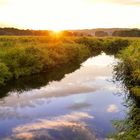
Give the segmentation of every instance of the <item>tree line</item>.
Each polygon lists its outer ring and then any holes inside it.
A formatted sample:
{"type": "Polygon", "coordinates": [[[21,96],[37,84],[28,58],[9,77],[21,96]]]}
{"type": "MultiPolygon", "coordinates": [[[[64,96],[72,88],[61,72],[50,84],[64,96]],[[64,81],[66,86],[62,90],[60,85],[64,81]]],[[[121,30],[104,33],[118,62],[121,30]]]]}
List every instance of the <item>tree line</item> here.
{"type": "Polygon", "coordinates": [[[0,28],[0,35],[13,35],[22,36],[29,35],[33,36],[48,35],[49,33],[49,31],[45,30],[31,30],[27,29],[27,30],[12,28],[0,28]]]}
{"type": "MultiPolygon", "coordinates": [[[[90,33],[84,32],[80,33],[82,32],[72,31],[67,31],[69,30],[61,32],[61,34],[65,35],[66,36],[94,36],[99,37],[112,36],[127,37],[140,37],[140,29],[128,29],[130,30],[123,29],[119,29],[121,30],[117,30],[112,33],[111,33],[108,31],[95,31],[95,34],[93,35],[92,29],[90,33]]],[[[13,28],[0,28],[0,35],[8,35],[23,36],[49,36],[52,32],[53,31],[45,30],[34,30],[26,29],[28,30],[13,28]]]]}
{"type": "Polygon", "coordinates": [[[117,31],[113,32],[112,36],[116,36],[127,37],[140,37],[140,29],[132,29],[130,30],[125,30],[117,31]]]}

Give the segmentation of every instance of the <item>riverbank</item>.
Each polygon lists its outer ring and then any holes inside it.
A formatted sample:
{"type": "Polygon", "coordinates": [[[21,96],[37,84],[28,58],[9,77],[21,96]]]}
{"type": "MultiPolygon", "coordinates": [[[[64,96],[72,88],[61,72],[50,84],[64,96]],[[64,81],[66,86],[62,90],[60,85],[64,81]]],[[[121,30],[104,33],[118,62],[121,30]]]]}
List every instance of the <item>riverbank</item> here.
{"type": "Polygon", "coordinates": [[[49,40],[49,41],[43,37],[1,37],[0,40],[0,46],[1,44],[0,51],[0,85],[4,84],[9,80],[13,79],[17,79],[22,76],[35,74],[38,73],[63,65],[74,62],[75,63],[80,62],[84,60],[90,55],[90,52],[88,48],[84,45],[75,43],[75,42],[67,40],[63,41],[64,40],[49,40]]]}
{"type": "Polygon", "coordinates": [[[69,63],[80,63],[92,55],[96,55],[100,53],[102,51],[111,52],[109,53],[115,52],[125,47],[129,44],[127,39],[105,38],[106,39],[101,38],[81,37],[57,37],[59,36],[51,37],[29,37],[23,36],[25,37],[9,36],[2,36],[4,37],[0,37],[0,86],[5,85],[7,81],[11,80],[12,79],[18,79],[18,78],[23,76],[30,75],[46,71],[46,70],[50,69],[50,70],[56,67],[59,67],[63,65],[67,65],[69,63]]]}
{"type": "Polygon", "coordinates": [[[140,52],[140,42],[138,38],[104,38],[82,37],[64,37],[60,36],[42,37],[34,37],[30,36],[30,37],[25,36],[21,37],[15,36],[2,36],[0,39],[0,86],[4,85],[10,80],[14,79],[18,79],[21,77],[35,74],[43,72],[54,69],[61,66],[73,63],[80,63],[84,61],[89,57],[93,55],[98,55],[103,51],[109,54],[115,54],[121,61],[117,66],[115,70],[117,72],[117,76],[118,80],[123,80],[124,82],[129,88],[131,92],[140,97],[140,87],[139,89],[140,81],[140,60],[139,56],[140,52]]]}
{"type": "Polygon", "coordinates": [[[115,68],[117,79],[122,81],[126,86],[130,92],[137,96],[139,99],[140,97],[140,40],[136,40],[132,42],[131,43],[127,48],[126,48],[118,53],[117,56],[121,61],[122,62],[119,62],[115,68]]]}
{"type": "Polygon", "coordinates": [[[117,56],[121,61],[116,65],[114,69],[115,73],[116,80],[121,81],[122,81],[122,84],[124,84],[126,89],[124,90],[128,91],[129,95],[128,93],[126,97],[127,106],[129,110],[128,115],[125,119],[126,120],[116,121],[114,124],[117,129],[118,133],[115,135],[115,139],[118,140],[122,139],[123,140],[133,140],[140,139],[140,103],[139,105],[140,97],[140,40],[134,40],[136,41],[132,41],[130,45],[123,50],[118,53],[117,56]]]}

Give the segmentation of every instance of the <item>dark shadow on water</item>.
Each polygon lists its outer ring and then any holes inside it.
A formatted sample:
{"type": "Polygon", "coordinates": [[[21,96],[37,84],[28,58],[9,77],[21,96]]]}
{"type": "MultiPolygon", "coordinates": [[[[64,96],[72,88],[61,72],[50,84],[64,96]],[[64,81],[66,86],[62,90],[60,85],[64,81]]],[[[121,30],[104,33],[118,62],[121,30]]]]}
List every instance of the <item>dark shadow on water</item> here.
{"type": "Polygon", "coordinates": [[[80,68],[80,64],[68,64],[63,66],[50,70],[52,71],[46,71],[46,72],[34,75],[22,77],[20,79],[11,81],[7,83],[9,84],[5,85],[7,86],[1,87],[0,92],[0,98],[2,98],[6,96],[7,96],[8,92],[12,91],[16,91],[20,93],[20,92],[27,91],[33,89],[37,89],[41,87],[46,86],[49,82],[54,81],[60,81],[63,77],[64,79],[65,74],[71,73],[75,71],[76,69],[80,68]]]}
{"type": "MultiPolygon", "coordinates": [[[[72,62],[68,64],[66,64],[56,68],[54,68],[45,72],[29,76],[25,76],[20,78],[17,80],[12,80],[8,82],[5,86],[1,87],[0,88],[0,98],[2,98],[9,95],[7,94],[12,91],[15,91],[19,93],[33,89],[39,89],[41,87],[46,86],[49,82],[54,81],[60,81],[63,77],[64,79],[65,74],[67,74],[71,73],[80,68],[82,62],[86,61],[89,57],[97,56],[101,54],[103,52],[100,50],[93,50],[91,55],[86,58],[83,60],[79,62],[72,62]]],[[[104,51],[107,55],[111,55],[116,53],[116,51],[110,51],[106,50],[104,51]]]]}

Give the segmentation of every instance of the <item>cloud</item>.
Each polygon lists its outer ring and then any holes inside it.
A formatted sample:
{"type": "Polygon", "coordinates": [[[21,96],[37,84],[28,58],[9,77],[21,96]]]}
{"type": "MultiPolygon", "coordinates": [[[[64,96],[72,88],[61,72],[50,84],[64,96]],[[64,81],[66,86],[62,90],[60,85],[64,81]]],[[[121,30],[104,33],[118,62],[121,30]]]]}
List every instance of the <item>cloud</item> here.
{"type": "Polygon", "coordinates": [[[19,126],[13,129],[13,133],[12,136],[9,137],[4,139],[5,140],[27,140],[39,139],[56,140],[60,139],[63,140],[71,140],[73,137],[82,140],[95,140],[95,136],[88,128],[84,122],[81,121],[84,119],[93,119],[94,117],[89,115],[89,114],[83,112],[75,113],[76,112],[67,115],[63,115],[55,118],[49,119],[42,119],[36,122],[31,123],[19,126]]]}
{"type": "Polygon", "coordinates": [[[113,104],[109,105],[109,107],[107,108],[107,112],[111,113],[114,112],[118,112],[119,111],[118,107],[114,104],[113,104]]]}

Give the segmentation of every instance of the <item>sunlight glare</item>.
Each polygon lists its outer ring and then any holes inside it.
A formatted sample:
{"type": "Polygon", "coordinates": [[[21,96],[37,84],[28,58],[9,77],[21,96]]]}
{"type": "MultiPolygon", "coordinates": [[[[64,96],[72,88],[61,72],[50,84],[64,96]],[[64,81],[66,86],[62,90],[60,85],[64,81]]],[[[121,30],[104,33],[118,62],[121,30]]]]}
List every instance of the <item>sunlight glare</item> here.
{"type": "Polygon", "coordinates": [[[51,30],[53,31],[53,32],[57,34],[61,33],[63,31],[61,29],[55,28],[51,30]]]}
{"type": "Polygon", "coordinates": [[[23,0],[25,1],[19,0],[0,0],[0,24],[2,25],[7,24],[10,26],[14,25],[14,27],[22,28],[37,29],[44,29],[53,30],[57,32],[60,30],[74,29],[95,28],[99,28],[101,27],[105,28],[114,27],[131,27],[135,25],[138,27],[140,26],[140,20],[139,15],[140,11],[139,2],[138,4],[134,4],[132,5],[129,1],[129,4],[125,4],[124,2],[119,1],[118,3],[112,0],[77,0],[42,0],[23,0]]]}

